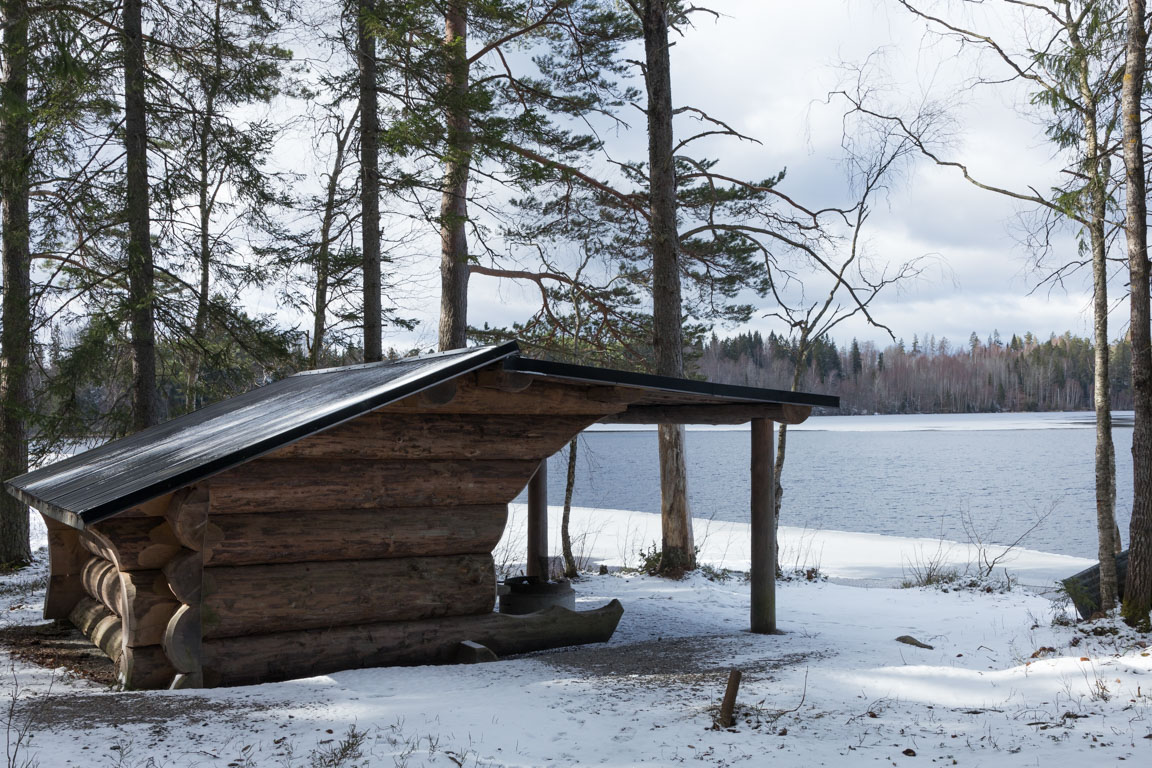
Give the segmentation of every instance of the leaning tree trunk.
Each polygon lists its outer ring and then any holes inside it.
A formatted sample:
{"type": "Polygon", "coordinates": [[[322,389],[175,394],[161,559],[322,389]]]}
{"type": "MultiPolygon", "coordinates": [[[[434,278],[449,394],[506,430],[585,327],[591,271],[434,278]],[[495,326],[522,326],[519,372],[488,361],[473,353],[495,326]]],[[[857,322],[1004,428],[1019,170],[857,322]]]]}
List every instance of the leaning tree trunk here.
{"type": "Polygon", "coordinates": [[[378,108],[376,38],[368,28],[376,5],[370,0],[360,0],[357,27],[360,108],[361,209],[363,280],[364,358],[366,362],[379,362],[382,358],[381,258],[380,249],[380,230],[379,119],[378,108]]]}
{"type": "Polygon", "coordinates": [[[447,75],[448,99],[446,110],[447,144],[441,210],[441,306],[439,330],[439,347],[441,351],[466,347],[469,262],[466,234],[468,185],[473,141],[468,103],[467,12],[464,0],[451,0],[446,15],[445,45],[449,62],[447,75]]]}
{"type": "Polygon", "coordinates": [[[567,462],[567,471],[561,529],[561,540],[564,565],[564,574],[567,579],[575,578],[578,574],[578,568],[573,555],[570,532],[570,514],[575,482],[578,438],[574,438],[570,441],[567,462]]]}
{"type": "Polygon", "coordinates": [[[125,100],[126,217],[128,226],[127,265],[133,369],[133,429],[139,430],[157,423],[156,367],[154,309],[154,266],[150,239],[149,186],[147,162],[145,98],[145,72],[142,28],[142,0],[125,0],[123,7],[123,61],[125,100]]]}
{"type": "MultiPolygon", "coordinates": [[[[646,61],[645,77],[648,100],[647,110],[649,149],[651,240],[653,264],[653,336],[657,375],[683,377],[683,341],[677,224],[676,181],[673,152],[673,136],[667,0],[645,0],[642,20],[646,61]]],[[[662,558],[659,570],[666,574],[676,574],[695,568],[695,553],[687,491],[684,429],[677,425],[659,425],[659,451],[662,501],[662,558]]]]}
{"type": "Polygon", "coordinates": [[[1118,532],[1114,513],[1116,493],[1115,480],[1115,458],[1112,429],[1109,367],[1107,246],[1105,232],[1107,209],[1106,184],[1110,174],[1110,163],[1107,156],[1100,153],[1095,95],[1088,82],[1087,65],[1079,67],[1079,89],[1085,108],[1084,113],[1087,156],[1089,167],[1085,169],[1089,180],[1089,232],[1093,269],[1094,357],[1094,406],[1096,419],[1095,480],[1098,541],[1098,555],[1100,566],[1100,605],[1106,612],[1114,607],[1117,596],[1117,576],[1114,555],[1119,549],[1118,532]]]}
{"type": "MultiPolygon", "coordinates": [[[[3,282],[2,327],[0,331],[0,480],[22,474],[28,470],[27,440],[27,420],[32,404],[29,374],[31,355],[31,316],[29,194],[30,161],[28,99],[28,9],[26,0],[3,0],[1,5],[4,22],[3,40],[4,78],[0,88],[0,187],[2,230],[2,270],[3,282]]],[[[8,494],[0,491],[0,564],[15,565],[30,561],[28,508],[8,494]]]]}
{"type": "Polygon", "coordinates": [[[1132,357],[1132,382],[1135,416],[1132,448],[1133,462],[1133,506],[1130,529],[1130,550],[1122,613],[1128,623],[1145,629],[1149,626],[1152,607],[1152,330],[1150,326],[1149,263],[1147,248],[1146,193],[1140,98],[1145,84],[1147,32],[1145,25],[1145,0],[1128,0],[1125,66],[1122,87],[1122,112],[1123,146],[1126,170],[1125,215],[1130,284],[1130,318],[1132,357]]]}
{"type": "Polygon", "coordinates": [[[329,299],[329,284],[331,277],[331,256],[332,236],[335,220],[340,177],[345,165],[345,157],[352,132],[353,118],[343,130],[334,130],[335,149],[327,184],[315,260],[316,282],[313,301],[313,322],[312,343],[309,353],[310,368],[319,368],[327,324],[326,312],[329,299]]]}

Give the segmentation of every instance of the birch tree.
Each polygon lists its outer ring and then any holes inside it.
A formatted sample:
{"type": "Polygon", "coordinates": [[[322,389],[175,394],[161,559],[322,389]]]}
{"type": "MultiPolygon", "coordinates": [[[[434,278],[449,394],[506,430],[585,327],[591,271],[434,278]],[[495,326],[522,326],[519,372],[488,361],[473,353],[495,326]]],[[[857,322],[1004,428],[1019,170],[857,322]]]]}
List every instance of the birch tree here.
{"type": "Polygon", "coordinates": [[[1116,5],[1108,0],[1045,0],[1039,3],[1002,0],[996,5],[1002,13],[1015,12],[1020,26],[998,31],[980,26],[979,19],[958,20],[960,7],[984,9],[964,2],[938,4],[954,12],[955,18],[927,11],[928,4],[898,0],[899,5],[924,22],[943,39],[982,53],[997,66],[997,72],[976,76],[972,87],[1020,85],[1028,91],[1033,104],[1042,108],[1046,132],[1057,149],[1067,153],[1067,182],[1048,193],[1023,183],[1015,187],[991,184],[962,162],[947,156],[938,131],[932,129],[946,112],[940,107],[920,111],[916,118],[885,111],[865,87],[841,93],[859,111],[894,122],[929,160],[958,172],[970,185],[1040,210],[1049,221],[1040,225],[1034,244],[1040,266],[1051,251],[1050,234],[1064,224],[1076,227],[1088,257],[1062,261],[1049,270],[1046,280],[1060,281],[1087,264],[1092,270],[1094,327],[1096,443],[1094,460],[1096,483],[1096,520],[1101,568],[1101,606],[1114,606],[1117,594],[1114,555],[1121,547],[1115,516],[1115,462],[1111,417],[1108,322],[1109,232],[1113,227],[1111,163],[1115,151],[1119,109],[1116,88],[1120,67],[1115,55],[1116,5]],[[1022,49],[1014,46],[1014,31],[1030,37],[1022,49]]]}

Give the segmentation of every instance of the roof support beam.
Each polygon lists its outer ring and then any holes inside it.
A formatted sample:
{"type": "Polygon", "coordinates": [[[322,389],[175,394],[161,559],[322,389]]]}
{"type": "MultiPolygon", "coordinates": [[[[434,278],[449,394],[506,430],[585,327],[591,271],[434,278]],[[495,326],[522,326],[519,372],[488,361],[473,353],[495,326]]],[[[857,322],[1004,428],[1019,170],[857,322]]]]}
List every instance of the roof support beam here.
{"type": "Polygon", "coordinates": [[[543,459],[528,484],[527,558],[526,575],[530,577],[536,577],[545,582],[549,577],[547,486],[547,459],[543,459]]]}
{"type": "Polygon", "coordinates": [[[751,421],[751,554],[750,583],[751,589],[750,626],[752,633],[773,634],[777,633],[775,592],[776,556],[775,483],[773,449],[773,422],[763,418],[756,418],[751,421]]]}
{"type": "Polygon", "coordinates": [[[698,424],[721,425],[742,424],[759,418],[791,425],[805,421],[811,413],[811,406],[767,403],[761,404],[658,406],[633,405],[623,412],[607,416],[599,421],[608,424],[698,424]]]}

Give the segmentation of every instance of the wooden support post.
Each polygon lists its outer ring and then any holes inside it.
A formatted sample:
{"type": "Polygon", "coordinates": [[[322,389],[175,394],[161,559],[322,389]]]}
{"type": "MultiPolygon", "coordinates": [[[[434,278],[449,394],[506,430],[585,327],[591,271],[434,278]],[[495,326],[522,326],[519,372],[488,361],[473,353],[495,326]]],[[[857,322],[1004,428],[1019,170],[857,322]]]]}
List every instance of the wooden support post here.
{"type": "Polygon", "coordinates": [[[543,459],[529,482],[528,489],[527,554],[526,575],[534,576],[546,581],[549,575],[547,497],[547,459],[543,459]]]}
{"type": "Polygon", "coordinates": [[[776,632],[775,587],[775,567],[776,533],[774,514],[775,487],[773,445],[773,422],[767,419],[758,418],[751,420],[751,568],[750,572],[751,592],[751,632],[769,634],[776,632]]]}

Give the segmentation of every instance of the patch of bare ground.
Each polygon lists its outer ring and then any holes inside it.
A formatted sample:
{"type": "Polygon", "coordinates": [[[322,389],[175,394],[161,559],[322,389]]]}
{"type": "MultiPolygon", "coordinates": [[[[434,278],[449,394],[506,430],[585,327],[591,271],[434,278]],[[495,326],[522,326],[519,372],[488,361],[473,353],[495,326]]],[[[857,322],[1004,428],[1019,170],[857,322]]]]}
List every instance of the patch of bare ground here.
{"type": "Polygon", "coordinates": [[[599,679],[604,682],[629,682],[655,686],[713,682],[719,675],[726,676],[733,667],[741,668],[746,680],[772,679],[773,673],[785,668],[800,666],[827,655],[819,652],[793,653],[771,656],[751,645],[750,637],[734,637],[729,635],[661,639],[616,646],[586,646],[538,654],[536,658],[556,667],[570,671],[585,680],[599,679]]]}
{"type": "Polygon", "coordinates": [[[114,663],[69,622],[62,621],[33,625],[14,624],[0,628],[0,646],[14,657],[32,664],[50,669],[64,668],[74,675],[108,687],[116,684],[116,672],[114,663]]]}
{"type": "Polygon", "coordinates": [[[279,705],[215,699],[181,693],[159,695],[155,692],[114,692],[117,681],[115,664],[69,622],[49,622],[36,625],[11,625],[0,629],[0,647],[20,660],[52,670],[66,669],[68,673],[106,687],[109,691],[88,693],[73,691],[63,694],[49,693],[22,697],[17,705],[18,719],[31,719],[36,730],[71,729],[83,730],[104,726],[147,725],[162,729],[174,722],[199,724],[208,721],[240,722],[253,712],[267,710],[279,705]]]}
{"type": "Polygon", "coordinates": [[[90,694],[71,692],[66,695],[51,694],[30,699],[21,709],[27,709],[32,714],[38,730],[64,729],[81,731],[97,727],[140,725],[163,729],[173,725],[194,726],[206,726],[210,723],[242,724],[252,713],[269,710],[282,705],[278,702],[263,703],[203,697],[184,693],[165,694],[154,692],[96,693],[90,694]]]}

